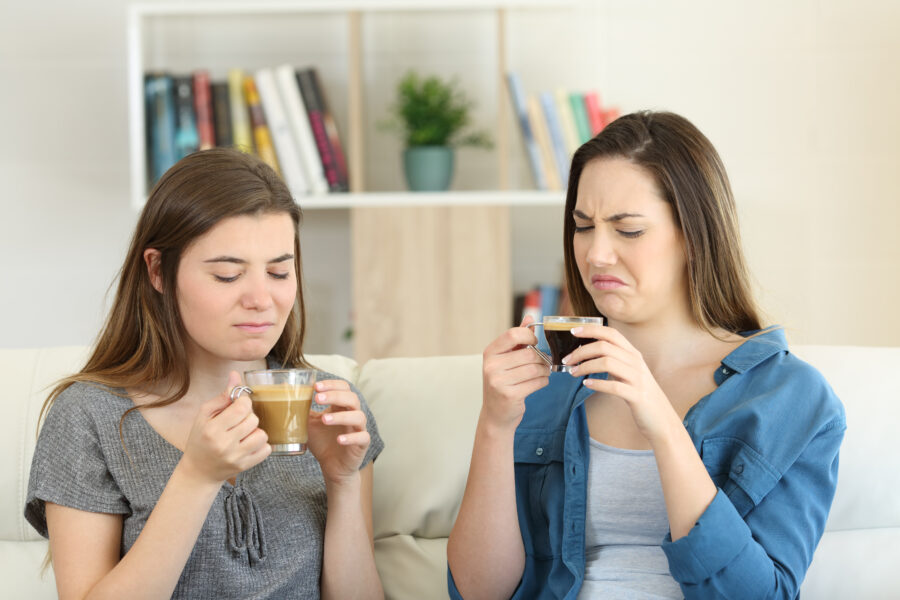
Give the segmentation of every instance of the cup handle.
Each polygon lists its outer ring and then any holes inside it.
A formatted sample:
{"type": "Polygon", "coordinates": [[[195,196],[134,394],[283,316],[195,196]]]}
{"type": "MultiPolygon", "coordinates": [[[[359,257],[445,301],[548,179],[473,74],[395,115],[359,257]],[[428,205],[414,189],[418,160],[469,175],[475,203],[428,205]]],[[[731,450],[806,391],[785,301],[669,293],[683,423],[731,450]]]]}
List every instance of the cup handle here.
{"type": "Polygon", "coordinates": [[[233,387],[230,393],[230,399],[232,403],[243,393],[250,395],[252,394],[252,389],[246,386],[241,385],[233,387]]]}
{"type": "MultiPolygon", "coordinates": [[[[528,345],[547,365],[551,367],[553,366],[552,358],[548,355],[533,345],[528,345]]],[[[534,322],[524,326],[527,327],[534,327],[543,326],[543,322],[534,322]]]]}

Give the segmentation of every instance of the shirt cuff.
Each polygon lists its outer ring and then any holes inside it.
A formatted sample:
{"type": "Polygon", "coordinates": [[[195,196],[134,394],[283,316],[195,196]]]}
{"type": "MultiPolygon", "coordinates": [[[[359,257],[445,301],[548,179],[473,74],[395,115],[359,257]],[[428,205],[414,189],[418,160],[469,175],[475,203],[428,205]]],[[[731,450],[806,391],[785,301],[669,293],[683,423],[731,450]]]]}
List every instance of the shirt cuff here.
{"type": "Polygon", "coordinates": [[[718,488],[716,496],[687,535],[673,542],[669,533],[661,546],[668,560],[671,573],[677,582],[689,584],[698,584],[710,578],[731,563],[752,539],[751,531],[725,493],[718,488]]]}

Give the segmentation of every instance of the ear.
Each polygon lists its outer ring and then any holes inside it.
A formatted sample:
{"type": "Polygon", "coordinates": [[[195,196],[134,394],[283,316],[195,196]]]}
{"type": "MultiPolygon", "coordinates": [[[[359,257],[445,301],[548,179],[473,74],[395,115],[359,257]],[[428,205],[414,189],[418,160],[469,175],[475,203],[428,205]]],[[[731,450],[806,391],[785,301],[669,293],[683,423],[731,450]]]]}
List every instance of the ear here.
{"type": "Polygon", "coordinates": [[[161,253],[159,250],[152,248],[148,248],[143,252],[143,257],[146,264],[151,285],[159,292],[163,293],[162,279],[160,271],[161,267],[161,253]]]}

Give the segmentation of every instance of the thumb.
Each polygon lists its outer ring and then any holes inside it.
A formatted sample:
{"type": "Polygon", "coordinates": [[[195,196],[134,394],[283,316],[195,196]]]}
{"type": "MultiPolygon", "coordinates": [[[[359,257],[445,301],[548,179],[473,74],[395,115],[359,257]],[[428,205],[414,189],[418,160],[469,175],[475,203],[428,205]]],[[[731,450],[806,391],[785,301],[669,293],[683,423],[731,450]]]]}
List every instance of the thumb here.
{"type": "Polygon", "coordinates": [[[241,378],[237,371],[231,371],[228,376],[226,388],[224,392],[204,404],[204,411],[208,416],[213,417],[223,410],[232,403],[231,396],[232,390],[236,387],[241,385],[241,378]]]}
{"type": "Polygon", "coordinates": [[[523,318],[520,327],[524,327],[531,323],[535,321],[534,317],[530,314],[526,314],[523,318]]]}

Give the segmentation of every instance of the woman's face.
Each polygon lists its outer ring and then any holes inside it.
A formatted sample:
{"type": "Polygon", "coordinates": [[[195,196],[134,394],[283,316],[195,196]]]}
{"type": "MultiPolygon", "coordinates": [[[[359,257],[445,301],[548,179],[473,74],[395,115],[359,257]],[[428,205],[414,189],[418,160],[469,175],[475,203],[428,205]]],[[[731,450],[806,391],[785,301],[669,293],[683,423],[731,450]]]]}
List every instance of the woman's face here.
{"type": "Polygon", "coordinates": [[[177,300],[184,326],[190,341],[189,355],[192,361],[251,361],[265,357],[280,337],[295,301],[298,285],[294,259],[294,228],[292,218],[284,213],[226,218],[191,244],[183,254],[177,271],[177,300]]]}
{"type": "Polygon", "coordinates": [[[650,174],[641,167],[624,158],[595,159],[586,165],[581,175],[573,217],[575,224],[573,249],[583,284],[591,296],[597,309],[611,321],[634,324],[656,321],[675,311],[683,311],[688,305],[685,253],[682,235],[675,222],[671,207],[664,199],[650,174]]]}

